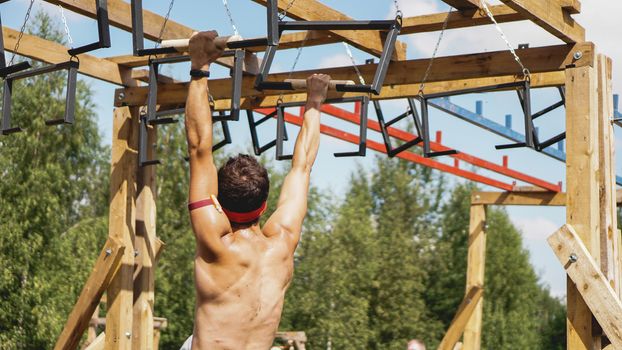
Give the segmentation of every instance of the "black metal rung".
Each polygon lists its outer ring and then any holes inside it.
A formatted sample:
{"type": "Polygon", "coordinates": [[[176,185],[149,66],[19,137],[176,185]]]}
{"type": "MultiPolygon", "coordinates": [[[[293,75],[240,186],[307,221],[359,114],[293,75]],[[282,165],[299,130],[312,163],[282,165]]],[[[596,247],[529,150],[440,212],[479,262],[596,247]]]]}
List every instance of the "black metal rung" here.
{"type": "Polygon", "coordinates": [[[178,53],[178,52],[175,48],[171,47],[167,47],[165,48],[159,48],[141,49],[137,50],[137,55],[140,56],[145,56],[163,54],[167,54],[178,53]]]}
{"type": "Polygon", "coordinates": [[[275,111],[271,113],[262,118],[258,121],[257,121],[253,123],[257,126],[269,120],[274,118],[276,115],[276,111],[275,111]]]}
{"type": "Polygon", "coordinates": [[[408,111],[390,121],[385,123],[386,126],[388,127],[400,121],[406,117],[412,114],[412,111],[408,111]]]}
{"type": "Polygon", "coordinates": [[[542,150],[565,139],[566,137],[566,132],[563,132],[545,141],[538,144],[538,150],[542,150]]]}
{"type": "Polygon", "coordinates": [[[2,135],[7,135],[23,131],[23,129],[19,127],[13,127],[15,128],[11,128],[3,130],[0,131],[2,135]]]}
{"type": "Polygon", "coordinates": [[[161,164],[160,160],[149,160],[141,163],[141,166],[149,166],[161,164]]]}
{"type": "Polygon", "coordinates": [[[263,46],[267,46],[268,44],[268,39],[266,38],[258,38],[254,39],[248,39],[244,40],[234,41],[227,43],[227,47],[231,49],[240,49],[250,47],[263,46]]]}
{"type": "Polygon", "coordinates": [[[31,68],[31,66],[29,62],[19,62],[19,63],[8,66],[4,68],[0,68],[0,77],[4,78],[9,75],[17,72],[31,68]]]}
{"type": "Polygon", "coordinates": [[[531,119],[533,120],[556,109],[562,106],[564,106],[565,102],[564,101],[560,101],[556,103],[534,114],[533,114],[531,119]]]}
{"type": "Polygon", "coordinates": [[[441,156],[452,155],[458,154],[459,152],[455,150],[446,150],[448,151],[430,152],[426,153],[425,156],[427,158],[432,158],[441,156]]]}
{"type": "Polygon", "coordinates": [[[373,88],[371,85],[359,84],[337,84],[336,87],[336,91],[343,92],[354,92],[369,93],[373,93],[377,94],[377,93],[373,88]]]}
{"type": "Polygon", "coordinates": [[[279,160],[289,160],[293,159],[293,155],[283,155],[281,156],[277,156],[276,159],[279,160]]]}
{"type": "Polygon", "coordinates": [[[69,124],[71,123],[66,123],[64,119],[56,119],[52,120],[47,120],[46,119],[45,124],[49,126],[65,124],[69,124]]]}
{"type": "Polygon", "coordinates": [[[279,31],[290,30],[389,30],[396,24],[395,20],[371,20],[367,21],[282,21],[278,23],[279,31]]]}
{"type": "Polygon", "coordinates": [[[175,118],[169,117],[167,118],[157,118],[148,122],[151,125],[160,125],[173,124],[178,122],[179,121],[175,118]]]}
{"type": "Polygon", "coordinates": [[[76,56],[83,53],[93,51],[102,48],[108,48],[111,46],[109,45],[106,46],[99,42],[98,42],[90,44],[86,45],[85,45],[81,47],[75,48],[68,50],[68,54],[71,56],[76,56]]]}
{"type": "Polygon", "coordinates": [[[501,145],[497,145],[496,144],[495,149],[499,150],[506,149],[510,149],[527,147],[526,143],[523,142],[521,143],[505,144],[501,145]]]}
{"type": "Polygon", "coordinates": [[[422,142],[424,140],[420,137],[418,137],[397,147],[396,148],[389,151],[388,152],[389,157],[392,158],[396,156],[400,153],[422,142]]]}

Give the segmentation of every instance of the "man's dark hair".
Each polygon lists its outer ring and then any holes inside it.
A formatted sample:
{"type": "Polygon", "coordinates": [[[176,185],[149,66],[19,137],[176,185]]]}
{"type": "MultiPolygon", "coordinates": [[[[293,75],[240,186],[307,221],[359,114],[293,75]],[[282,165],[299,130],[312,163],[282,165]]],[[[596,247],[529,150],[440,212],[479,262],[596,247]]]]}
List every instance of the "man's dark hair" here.
{"type": "Polygon", "coordinates": [[[253,211],[259,208],[268,197],[269,189],[269,180],[267,170],[252,156],[242,154],[231,158],[218,170],[218,198],[221,205],[228,210],[241,213],[253,211]]]}

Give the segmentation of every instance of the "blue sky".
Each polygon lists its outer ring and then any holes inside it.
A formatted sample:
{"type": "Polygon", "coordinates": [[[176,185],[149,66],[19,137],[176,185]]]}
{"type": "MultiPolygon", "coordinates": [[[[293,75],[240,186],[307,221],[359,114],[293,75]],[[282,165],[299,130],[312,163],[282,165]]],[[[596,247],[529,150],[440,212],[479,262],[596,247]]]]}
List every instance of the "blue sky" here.
{"type": "MultiPolygon", "coordinates": [[[[503,154],[510,157],[510,167],[555,183],[565,180],[565,168],[562,163],[530,150],[516,150],[496,151],[493,146],[507,141],[441,112],[433,111],[431,117],[432,131],[443,130],[443,142],[449,146],[500,164],[503,154]]],[[[509,207],[508,211],[513,221],[523,232],[525,246],[531,253],[531,260],[542,279],[559,296],[565,295],[565,277],[562,269],[546,242],[546,237],[565,222],[565,210],[560,208],[509,207]]],[[[612,34],[620,31],[614,27],[619,22],[615,14],[622,14],[622,1],[583,0],[583,13],[575,17],[587,30],[587,39],[596,42],[600,50],[614,59],[614,92],[622,90],[622,77],[618,62],[622,62],[622,47],[612,34]]],[[[365,158],[334,158],[331,153],[351,150],[355,146],[323,136],[319,155],[313,174],[313,183],[341,197],[347,187],[349,175],[359,164],[368,169],[373,165],[373,151],[365,158]]],[[[177,0],[172,10],[171,19],[197,29],[216,29],[223,35],[230,35],[232,31],[221,0],[197,1],[177,0]]],[[[477,28],[447,31],[439,50],[438,56],[502,50],[506,46],[493,26],[484,26],[477,28]]],[[[520,125],[520,109],[515,95],[507,93],[472,95],[455,98],[451,101],[474,112],[476,100],[483,100],[485,116],[503,124],[506,114],[512,114],[516,125],[520,125]]],[[[241,35],[246,38],[265,36],[265,8],[250,1],[229,0],[234,19],[241,35]]],[[[357,19],[381,19],[394,17],[393,0],[321,1],[357,19]]],[[[297,70],[337,66],[350,66],[350,61],[341,43],[304,49],[297,70]]],[[[528,21],[500,25],[515,48],[520,43],[529,43],[531,47],[560,44],[562,42],[528,21]]],[[[106,143],[110,142],[113,91],[118,87],[82,76],[94,89],[100,129],[106,143]]],[[[64,11],[75,47],[95,41],[97,30],[94,20],[64,11]]],[[[423,33],[399,37],[408,44],[408,59],[430,57],[439,33],[423,33]]],[[[1,6],[3,25],[18,30],[30,0],[14,0],[1,6]]],[[[399,5],[406,16],[448,11],[447,4],[434,0],[402,1],[399,5]]],[[[98,51],[94,55],[102,57],[131,53],[131,34],[112,28],[112,48],[98,51]]],[[[558,110],[539,123],[543,134],[554,134],[564,129],[564,111],[558,110]]],[[[247,124],[243,121],[233,127],[234,149],[244,151],[249,149],[250,141],[247,124]]],[[[279,51],[272,72],[290,70],[296,50],[279,51]]],[[[534,109],[556,102],[555,90],[541,89],[534,93],[534,109]]],[[[406,109],[405,101],[396,100],[383,103],[387,115],[398,115],[406,109]]],[[[145,8],[162,15],[166,13],[169,1],[145,1],[145,8]]],[[[166,67],[165,73],[180,79],[187,79],[187,65],[166,67]]],[[[43,10],[56,17],[61,26],[59,8],[37,0],[34,10],[43,10]]],[[[356,133],[355,127],[325,116],[323,123],[356,133]]],[[[361,64],[371,56],[353,48],[354,59],[361,64]]],[[[225,76],[225,69],[214,68],[214,76],[225,76]]],[[[503,177],[484,171],[478,171],[482,174],[507,181],[503,177]]],[[[380,135],[370,131],[369,139],[381,141],[380,135]]],[[[288,130],[295,134],[297,129],[289,125],[288,130]]],[[[463,181],[453,176],[451,181],[463,181]]],[[[622,175],[619,164],[616,171],[622,175]]],[[[453,161],[441,158],[443,162],[453,161]]]]}

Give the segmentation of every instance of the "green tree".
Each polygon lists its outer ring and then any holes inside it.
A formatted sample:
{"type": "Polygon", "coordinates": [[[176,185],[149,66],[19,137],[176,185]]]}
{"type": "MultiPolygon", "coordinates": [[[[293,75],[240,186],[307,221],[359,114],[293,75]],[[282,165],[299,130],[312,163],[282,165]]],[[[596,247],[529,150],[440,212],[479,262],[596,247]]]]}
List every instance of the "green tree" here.
{"type": "MultiPolygon", "coordinates": [[[[51,348],[81,288],[84,277],[101,248],[96,246],[98,228],[80,225],[81,220],[94,220],[105,215],[106,206],[108,165],[106,160],[108,152],[101,144],[101,137],[98,131],[90,88],[81,81],[78,82],[74,125],[50,127],[44,124],[45,120],[62,118],[65,106],[66,73],[59,72],[17,81],[13,85],[12,124],[24,128],[25,132],[2,137],[0,149],[0,164],[4,181],[0,182],[0,292],[4,300],[0,306],[0,349],[34,349],[51,348]],[[63,240],[68,236],[75,236],[77,227],[83,228],[81,241],[85,245],[73,246],[63,240]],[[74,266],[73,276],[57,266],[74,266]],[[62,280],[67,276],[66,283],[53,284],[62,280]],[[88,253],[85,257],[73,252],[88,253]]],[[[40,13],[34,17],[33,34],[50,40],[61,41],[62,35],[47,15],[40,13]]]]}

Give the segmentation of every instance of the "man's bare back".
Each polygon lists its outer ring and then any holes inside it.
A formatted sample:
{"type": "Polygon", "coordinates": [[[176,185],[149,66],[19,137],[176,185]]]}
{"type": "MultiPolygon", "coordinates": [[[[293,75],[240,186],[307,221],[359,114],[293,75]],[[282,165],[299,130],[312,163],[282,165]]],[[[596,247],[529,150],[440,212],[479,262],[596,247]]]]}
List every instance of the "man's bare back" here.
{"type": "Polygon", "coordinates": [[[225,265],[217,264],[205,260],[198,255],[195,260],[195,281],[197,288],[197,301],[193,349],[270,349],[279,324],[285,293],[293,275],[293,255],[289,246],[283,238],[278,236],[267,238],[261,231],[250,228],[236,231],[222,238],[225,245],[240,258],[225,265]]]}
{"type": "MultiPolygon", "coordinates": [[[[311,170],[318,152],[320,128],[320,107],[326,97],[330,76],[314,75],[307,79],[308,97],[303,124],[297,138],[290,171],[284,179],[275,211],[262,228],[258,219],[265,210],[269,187],[268,173],[253,157],[241,155],[230,159],[217,171],[212,154],[212,114],[209,106],[207,74],[200,74],[192,79],[189,86],[185,120],[190,160],[190,178],[189,205],[191,221],[197,244],[195,263],[195,279],[197,295],[194,334],[192,350],[212,350],[225,349],[246,350],[264,350],[270,348],[279,325],[285,294],[293,275],[293,255],[299,240],[306,211],[311,170]]],[[[201,32],[191,38],[189,47],[192,70],[208,71],[209,65],[221,55],[224,48],[215,46],[216,32],[201,32]]]]}

